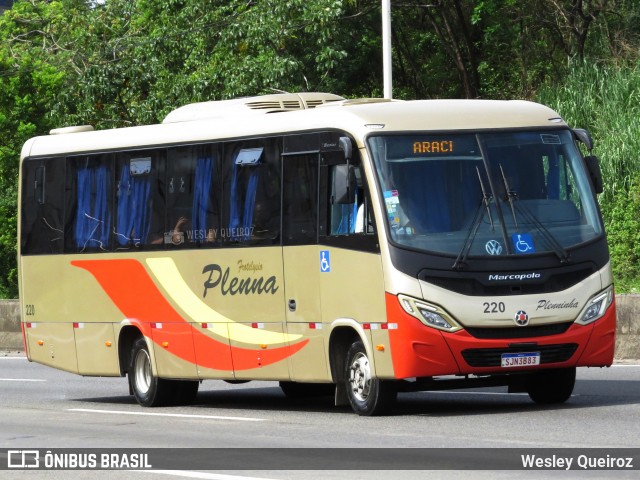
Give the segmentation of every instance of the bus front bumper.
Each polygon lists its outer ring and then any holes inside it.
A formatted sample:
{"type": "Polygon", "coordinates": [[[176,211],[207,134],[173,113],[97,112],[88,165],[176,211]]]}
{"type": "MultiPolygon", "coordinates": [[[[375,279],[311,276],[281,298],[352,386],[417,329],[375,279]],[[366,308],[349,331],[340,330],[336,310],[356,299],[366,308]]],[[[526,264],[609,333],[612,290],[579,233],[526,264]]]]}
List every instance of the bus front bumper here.
{"type": "Polygon", "coordinates": [[[485,339],[476,338],[464,329],[451,333],[427,327],[398,307],[398,302],[387,302],[389,321],[396,321],[399,328],[390,332],[391,349],[395,379],[449,375],[479,375],[506,374],[550,368],[562,368],[582,366],[603,367],[610,366],[613,362],[615,345],[616,319],[615,303],[612,303],[601,318],[588,325],[573,324],[563,333],[552,335],[523,338],[485,339]],[[539,353],[539,365],[503,367],[501,360],[504,354],[531,353],[539,353]]]}

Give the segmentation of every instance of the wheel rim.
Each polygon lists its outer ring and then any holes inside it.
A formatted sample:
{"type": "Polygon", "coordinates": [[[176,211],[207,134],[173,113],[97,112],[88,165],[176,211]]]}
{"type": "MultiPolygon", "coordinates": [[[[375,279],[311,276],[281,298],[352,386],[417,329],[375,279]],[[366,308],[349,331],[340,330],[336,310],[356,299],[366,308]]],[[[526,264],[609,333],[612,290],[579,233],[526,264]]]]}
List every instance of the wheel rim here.
{"type": "Polygon", "coordinates": [[[353,357],[350,367],[350,377],[349,379],[350,385],[354,398],[361,402],[365,402],[369,396],[371,385],[371,377],[369,363],[368,359],[364,353],[359,353],[353,357]]]}
{"type": "Polygon", "coordinates": [[[135,379],[135,383],[136,387],[140,393],[146,394],[150,390],[152,376],[150,358],[148,352],[145,350],[139,350],[136,356],[134,365],[135,379]]]}

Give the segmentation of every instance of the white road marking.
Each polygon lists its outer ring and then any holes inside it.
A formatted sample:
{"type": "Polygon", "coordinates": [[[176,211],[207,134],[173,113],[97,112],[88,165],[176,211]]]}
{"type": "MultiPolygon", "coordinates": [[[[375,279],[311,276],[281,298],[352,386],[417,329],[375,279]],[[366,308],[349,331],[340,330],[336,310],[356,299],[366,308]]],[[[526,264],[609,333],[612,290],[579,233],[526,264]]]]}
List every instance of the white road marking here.
{"type": "Polygon", "coordinates": [[[212,480],[273,480],[260,477],[252,477],[232,475],[199,472],[195,472],[175,470],[143,470],[138,472],[157,474],[161,474],[182,477],[203,479],[212,480]]]}
{"type": "Polygon", "coordinates": [[[210,415],[186,414],[165,413],[145,412],[120,411],[114,410],[87,409],[66,409],[69,411],[78,412],[107,414],[126,415],[151,416],[187,418],[193,418],[217,420],[223,420],[242,421],[255,422],[266,421],[266,419],[249,417],[214,416],[210,415]]]}
{"type": "Polygon", "coordinates": [[[0,378],[0,381],[17,382],[45,382],[48,381],[44,379],[40,379],[12,378],[0,378]]]}

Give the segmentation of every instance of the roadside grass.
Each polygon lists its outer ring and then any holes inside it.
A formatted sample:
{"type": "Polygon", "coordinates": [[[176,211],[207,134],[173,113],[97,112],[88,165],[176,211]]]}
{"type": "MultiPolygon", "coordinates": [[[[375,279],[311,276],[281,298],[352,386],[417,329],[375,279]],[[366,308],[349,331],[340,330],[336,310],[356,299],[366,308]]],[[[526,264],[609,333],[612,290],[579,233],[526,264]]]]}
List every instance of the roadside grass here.
{"type": "Polygon", "coordinates": [[[545,85],[538,91],[536,100],[553,108],[572,126],[589,129],[594,141],[594,152],[599,158],[604,181],[604,192],[598,197],[607,232],[617,293],[640,293],[640,160],[640,65],[622,66],[587,63],[577,63],[571,66],[562,85],[545,85]]]}

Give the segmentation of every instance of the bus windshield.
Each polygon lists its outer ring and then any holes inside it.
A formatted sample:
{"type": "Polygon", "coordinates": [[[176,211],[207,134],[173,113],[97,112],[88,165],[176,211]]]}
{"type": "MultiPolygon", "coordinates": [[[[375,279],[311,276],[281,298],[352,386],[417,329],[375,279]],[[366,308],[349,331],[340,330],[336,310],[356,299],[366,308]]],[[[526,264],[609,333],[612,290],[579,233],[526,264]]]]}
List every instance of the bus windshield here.
{"type": "Polygon", "coordinates": [[[523,255],[553,253],[563,262],[569,259],[567,249],[589,241],[601,235],[603,231],[588,177],[580,154],[569,130],[477,133],[382,135],[369,137],[368,142],[374,161],[386,212],[388,230],[392,241],[402,246],[457,257],[456,263],[471,256],[523,255]]]}

